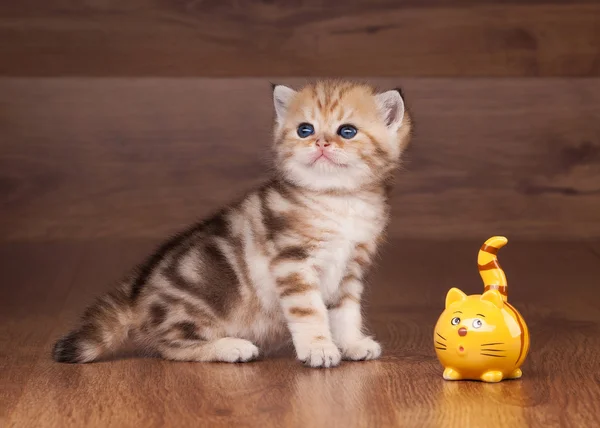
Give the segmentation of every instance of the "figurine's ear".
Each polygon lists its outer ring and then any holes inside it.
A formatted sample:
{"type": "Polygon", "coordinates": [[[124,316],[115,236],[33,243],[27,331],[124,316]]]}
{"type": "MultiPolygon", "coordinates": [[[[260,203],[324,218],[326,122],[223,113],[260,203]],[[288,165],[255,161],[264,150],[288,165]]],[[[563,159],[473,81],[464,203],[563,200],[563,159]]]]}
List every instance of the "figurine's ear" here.
{"type": "Polygon", "coordinates": [[[483,301],[487,301],[493,304],[498,308],[502,308],[504,303],[503,300],[502,296],[499,291],[495,290],[489,290],[485,292],[484,292],[480,299],[483,301]]]}
{"type": "Polygon", "coordinates": [[[451,288],[447,294],[445,303],[445,307],[448,308],[453,303],[465,300],[467,297],[467,295],[457,288],[451,288]]]}

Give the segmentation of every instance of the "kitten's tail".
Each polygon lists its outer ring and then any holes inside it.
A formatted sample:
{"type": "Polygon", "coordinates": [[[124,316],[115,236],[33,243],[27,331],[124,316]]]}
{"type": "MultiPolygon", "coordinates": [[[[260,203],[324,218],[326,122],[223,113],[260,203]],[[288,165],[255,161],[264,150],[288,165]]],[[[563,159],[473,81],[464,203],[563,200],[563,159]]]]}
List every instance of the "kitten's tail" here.
{"type": "Polygon", "coordinates": [[[484,292],[493,289],[498,290],[506,302],[507,298],[507,282],[505,274],[500,265],[497,259],[497,251],[501,248],[508,242],[507,238],[500,236],[495,236],[488,239],[481,248],[478,254],[478,269],[481,277],[484,283],[484,292]]]}
{"type": "Polygon", "coordinates": [[[55,343],[52,353],[53,359],[58,362],[69,363],[84,363],[91,362],[119,349],[127,339],[132,321],[133,315],[130,293],[130,286],[122,284],[122,286],[99,298],[84,313],[79,327],[67,334],[55,343]]]}

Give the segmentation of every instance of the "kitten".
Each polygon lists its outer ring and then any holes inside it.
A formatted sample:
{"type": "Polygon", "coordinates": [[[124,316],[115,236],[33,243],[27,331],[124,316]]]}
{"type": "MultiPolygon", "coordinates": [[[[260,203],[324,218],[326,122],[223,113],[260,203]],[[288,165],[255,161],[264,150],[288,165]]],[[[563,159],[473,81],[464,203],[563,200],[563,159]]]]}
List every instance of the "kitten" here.
{"type": "Polygon", "coordinates": [[[241,200],[166,242],[139,269],[112,292],[100,298],[84,313],[79,327],[58,341],[54,346],[53,357],[58,362],[81,363],[94,361],[118,349],[128,338],[139,349],[171,360],[245,362],[259,356],[259,346],[266,346],[284,338],[290,332],[298,359],[313,367],[337,366],[341,359],[364,360],[379,358],[381,346],[364,333],[360,306],[364,275],[370,266],[388,219],[387,196],[392,175],[410,138],[411,123],[399,89],[378,93],[369,85],[335,81],[324,81],[309,85],[297,91],[282,85],[273,86],[276,120],[274,133],[275,175],[270,181],[241,200]]]}

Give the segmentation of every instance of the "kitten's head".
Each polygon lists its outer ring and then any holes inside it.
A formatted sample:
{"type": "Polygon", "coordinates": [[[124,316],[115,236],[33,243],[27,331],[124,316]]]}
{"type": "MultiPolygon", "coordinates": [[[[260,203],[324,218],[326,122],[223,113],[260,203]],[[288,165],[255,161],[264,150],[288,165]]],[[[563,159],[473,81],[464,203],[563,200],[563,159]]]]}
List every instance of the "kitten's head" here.
{"type": "Polygon", "coordinates": [[[353,191],[362,188],[383,183],[399,163],[401,153],[408,143],[410,135],[410,122],[400,91],[394,90],[378,93],[369,85],[334,81],[322,81],[305,87],[297,91],[282,85],[276,85],[273,90],[276,116],[275,137],[276,164],[279,172],[289,181],[298,186],[320,191],[339,190],[353,191]]]}

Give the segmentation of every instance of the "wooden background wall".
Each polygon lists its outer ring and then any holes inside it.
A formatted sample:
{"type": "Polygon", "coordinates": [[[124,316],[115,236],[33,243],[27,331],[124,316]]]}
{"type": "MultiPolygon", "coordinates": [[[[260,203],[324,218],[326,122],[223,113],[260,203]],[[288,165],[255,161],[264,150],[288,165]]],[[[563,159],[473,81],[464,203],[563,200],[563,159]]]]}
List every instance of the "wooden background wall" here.
{"type": "Polygon", "coordinates": [[[417,122],[415,137],[395,193],[392,232],[397,237],[431,238],[484,237],[496,232],[524,238],[600,238],[600,4],[596,1],[350,0],[343,2],[308,0],[219,1],[177,0],[24,0],[0,2],[0,237],[10,240],[82,239],[108,237],[160,237],[206,214],[268,175],[268,149],[272,117],[269,80],[299,85],[306,77],[343,76],[369,80],[384,88],[402,85],[417,122]]]}
{"type": "Polygon", "coordinates": [[[1,75],[52,76],[300,76],[338,75],[351,76],[515,76],[597,76],[600,71],[598,52],[600,44],[599,20],[600,4],[595,0],[337,0],[20,0],[0,2],[0,50],[3,59],[0,68],[1,75]]]}

